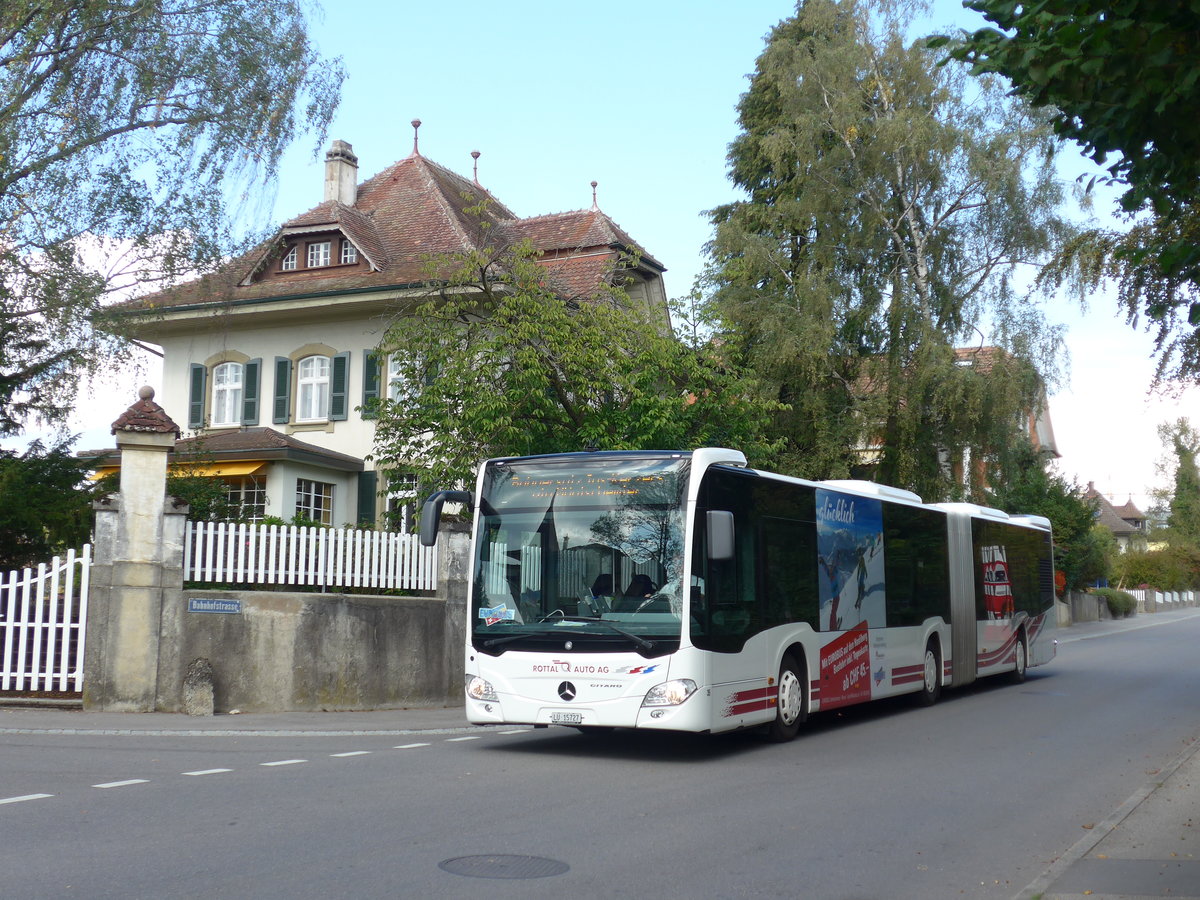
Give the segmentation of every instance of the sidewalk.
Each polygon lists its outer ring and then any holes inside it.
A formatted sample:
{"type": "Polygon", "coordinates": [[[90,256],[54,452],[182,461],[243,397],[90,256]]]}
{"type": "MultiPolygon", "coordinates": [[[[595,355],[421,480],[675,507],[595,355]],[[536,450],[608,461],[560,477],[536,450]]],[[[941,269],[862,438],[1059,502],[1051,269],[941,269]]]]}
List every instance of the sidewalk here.
{"type": "Polygon", "coordinates": [[[0,707],[0,733],[55,733],[213,735],[241,734],[302,735],[400,735],[416,732],[459,732],[479,729],[467,723],[463,706],[361,711],[222,714],[196,717],[172,713],[133,713],[87,712],[75,709],[0,707]]]}
{"type": "MultiPolygon", "coordinates": [[[[1177,900],[1200,900],[1200,741],[1195,742],[1142,786],[1137,792],[1092,829],[1013,900],[1144,900],[1167,897],[1177,900]]],[[[1100,637],[1113,632],[1158,625],[1200,615],[1200,608],[1144,615],[1131,619],[1083,623],[1059,630],[1058,639],[1063,643],[1100,637]]]]}
{"type": "Polygon", "coordinates": [[[1196,743],[1093,829],[1013,900],[1138,900],[1167,897],[1184,900],[1200,899],[1200,742],[1196,743]]]}

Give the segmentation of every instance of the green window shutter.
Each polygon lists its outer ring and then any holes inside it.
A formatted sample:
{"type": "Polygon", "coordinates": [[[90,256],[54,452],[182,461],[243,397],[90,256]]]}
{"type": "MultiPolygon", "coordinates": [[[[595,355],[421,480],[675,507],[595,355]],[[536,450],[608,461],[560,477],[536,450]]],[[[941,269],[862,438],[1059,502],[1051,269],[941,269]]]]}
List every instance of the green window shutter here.
{"type": "Polygon", "coordinates": [[[381,359],[380,355],[374,350],[365,350],[363,356],[363,384],[361,414],[363,419],[373,419],[376,415],[376,407],[380,395],[381,359]]]}
{"type": "Polygon", "coordinates": [[[358,474],[358,503],[357,520],[358,524],[374,526],[376,518],[376,500],[378,489],[378,482],[377,471],[365,471],[358,474]]]}
{"type": "Polygon", "coordinates": [[[188,429],[199,429],[204,426],[205,396],[207,370],[205,366],[200,364],[191,364],[189,374],[188,429]]]}
{"type": "Polygon", "coordinates": [[[329,416],[330,421],[348,420],[349,405],[348,388],[350,355],[349,351],[335,354],[331,361],[329,416]]]}
{"type": "Polygon", "coordinates": [[[290,396],[292,361],[284,357],[275,357],[275,379],[273,399],[273,410],[272,421],[276,424],[286,424],[290,417],[290,396]]]}
{"type": "Polygon", "coordinates": [[[259,424],[259,400],[260,394],[262,359],[253,359],[246,363],[243,370],[243,399],[242,424],[248,426],[255,426],[259,424]]]}

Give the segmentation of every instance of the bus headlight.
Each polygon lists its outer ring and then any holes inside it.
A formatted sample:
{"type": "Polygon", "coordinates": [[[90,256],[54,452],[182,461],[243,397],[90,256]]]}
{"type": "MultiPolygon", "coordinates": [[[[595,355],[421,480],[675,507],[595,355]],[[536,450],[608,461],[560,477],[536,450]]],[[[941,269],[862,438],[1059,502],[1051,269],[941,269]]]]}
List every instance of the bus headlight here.
{"type": "Polygon", "coordinates": [[[679,679],[657,685],[650,689],[643,700],[642,707],[661,706],[673,706],[681,704],[697,690],[697,684],[690,679],[679,679]]]}
{"type": "Polygon", "coordinates": [[[472,699],[482,701],[498,701],[498,697],[493,686],[486,680],[477,676],[469,674],[465,676],[465,686],[467,696],[472,699]]]}

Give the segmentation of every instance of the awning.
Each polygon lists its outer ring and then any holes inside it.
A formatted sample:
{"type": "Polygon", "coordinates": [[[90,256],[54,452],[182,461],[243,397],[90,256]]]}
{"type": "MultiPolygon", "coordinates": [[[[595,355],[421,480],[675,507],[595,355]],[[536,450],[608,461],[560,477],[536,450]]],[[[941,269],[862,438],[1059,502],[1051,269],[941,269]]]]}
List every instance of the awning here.
{"type": "Polygon", "coordinates": [[[266,467],[267,463],[262,461],[235,461],[231,462],[187,464],[183,465],[173,464],[168,468],[174,474],[181,474],[180,469],[186,470],[182,473],[202,477],[231,477],[252,475],[257,473],[266,467]]]}
{"type": "MultiPolygon", "coordinates": [[[[209,463],[170,464],[169,468],[170,474],[184,474],[201,477],[239,477],[257,474],[267,466],[268,462],[251,460],[209,463]]],[[[106,466],[97,469],[90,477],[92,481],[97,481],[109,474],[120,472],[120,466],[106,466]]]]}

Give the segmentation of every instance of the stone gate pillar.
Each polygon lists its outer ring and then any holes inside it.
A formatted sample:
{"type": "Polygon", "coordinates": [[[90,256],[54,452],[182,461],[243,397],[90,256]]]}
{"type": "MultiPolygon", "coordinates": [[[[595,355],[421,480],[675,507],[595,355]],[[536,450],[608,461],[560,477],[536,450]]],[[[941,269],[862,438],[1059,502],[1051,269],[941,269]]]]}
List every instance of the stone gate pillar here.
{"type": "Polygon", "coordinates": [[[143,386],[136,401],[112,425],[121,457],[120,494],[96,504],[96,553],[89,604],[83,702],[85,709],[120,711],[154,711],[159,694],[158,675],[164,600],[179,593],[184,512],[172,508],[166,495],[167,461],[181,430],[153,400],[154,389],[143,386]]]}

